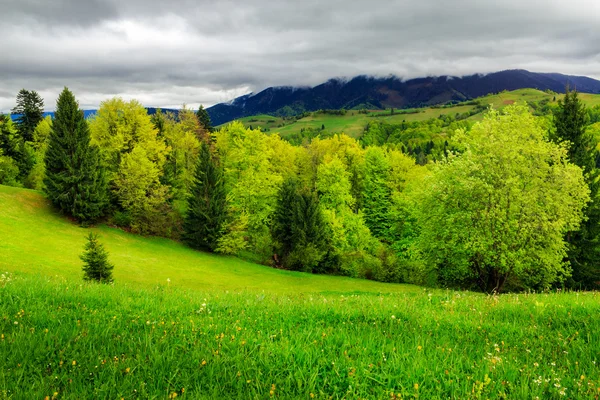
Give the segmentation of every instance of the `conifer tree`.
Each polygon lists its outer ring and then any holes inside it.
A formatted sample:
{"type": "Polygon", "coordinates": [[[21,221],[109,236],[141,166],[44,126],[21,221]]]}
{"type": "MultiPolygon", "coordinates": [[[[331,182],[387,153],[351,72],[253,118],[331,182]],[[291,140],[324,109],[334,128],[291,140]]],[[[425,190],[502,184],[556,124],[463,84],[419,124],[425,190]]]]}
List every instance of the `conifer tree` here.
{"type": "Polygon", "coordinates": [[[210,117],[208,113],[204,108],[201,104],[196,114],[198,119],[203,127],[207,132],[212,132],[213,130],[212,123],[210,117]]]}
{"type": "Polygon", "coordinates": [[[191,195],[188,201],[188,210],[184,225],[184,240],[193,248],[212,251],[216,249],[218,240],[222,234],[222,228],[226,215],[226,194],[222,172],[211,156],[208,144],[202,143],[195,173],[195,180],[191,190],[191,195]]]}
{"type": "Polygon", "coordinates": [[[286,268],[308,272],[313,272],[317,270],[319,264],[327,252],[328,244],[325,224],[318,199],[314,193],[306,192],[300,192],[296,179],[290,178],[283,183],[279,192],[278,201],[273,217],[272,235],[276,242],[283,264],[286,268]]]}
{"type": "Polygon", "coordinates": [[[362,198],[362,205],[365,218],[365,222],[374,236],[380,239],[384,240],[388,237],[390,225],[390,220],[389,211],[391,207],[391,191],[388,185],[389,165],[381,148],[376,147],[367,149],[365,160],[365,171],[364,188],[362,198]]]}
{"type": "Polygon", "coordinates": [[[298,185],[296,179],[290,178],[284,181],[279,191],[278,196],[277,204],[273,214],[272,236],[277,244],[276,246],[280,256],[284,258],[294,249],[294,222],[295,216],[292,210],[296,208],[297,195],[298,185]]]}
{"type": "Polygon", "coordinates": [[[19,133],[24,141],[33,141],[33,134],[36,127],[43,118],[44,101],[35,90],[30,91],[25,89],[19,91],[16,99],[17,105],[13,108],[12,113],[17,114],[16,123],[19,133]]]}
{"type": "Polygon", "coordinates": [[[596,288],[600,286],[600,210],[599,181],[600,171],[596,168],[597,146],[598,142],[592,134],[587,131],[588,114],[585,106],[580,100],[576,91],[572,91],[568,89],[563,100],[559,100],[558,107],[554,113],[554,125],[556,129],[553,139],[557,142],[568,142],[569,148],[569,160],[583,169],[586,182],[590,189],[590,195],[591,201],[584,211],[587,219],[583,221],[579,230],[567,234],[567,240],[569,244],[568,258],[572,269],[571,286],[577,288],[596,288]]]}
{"type": "Polygon", "coordinates": [[[91,280],[103,283],[113,283],[112,272],[114,266],[108,262],[108,253],[103,246],[98,240],[98,234],[91,232],[87,237],[87,241],[84,252],[80,257],[84,264],[83,268],[84,274],[84,280],[91,280]]]}
{"type": "Polygon", "coordinates": [[[63,212],[73,217],[83,224],[92,223],[102,216],[108,201],[105,171],[100,161],[100,156],[97,148],[90,145],[90,136],[88,126],[72,92],[65,88],[58,98],[56,111],[49,139],[48,148],[45,155],[46,175],[44,180],[45,190],[51,202],[63,212]]]}

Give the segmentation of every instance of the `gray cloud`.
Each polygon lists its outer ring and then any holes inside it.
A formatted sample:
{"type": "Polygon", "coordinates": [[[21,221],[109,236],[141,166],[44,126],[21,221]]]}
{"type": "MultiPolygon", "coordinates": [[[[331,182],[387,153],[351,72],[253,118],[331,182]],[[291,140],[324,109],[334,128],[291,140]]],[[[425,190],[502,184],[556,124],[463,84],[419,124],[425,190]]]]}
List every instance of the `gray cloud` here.
{"type": "Polygon", "coordinates": [[[600,23],[600,3],[593,0],[506,0],[499,2],[460,0],[449,3],[441,0],[399,0],[395,1],[333,0],[278,1],[256,0],[238,1],[174,0],[151,3],[146,0],[0,0],[1,19],[0,30],[0,111],[8,111],[13,105],[16,94],[21,87],[38,90],[44,97],[48,109],[53,108],[56,96],[65,85],[73,89],[83,108],[94,108],[103,100],[116,95],[137,99],[149,106],[209,105],[273,85],[314,85],[333,77],[367,74],[386,76],[392,74],[407,78],[429,75],[460,75],[514,68],[584,75],[600,78],[600,23]]]}

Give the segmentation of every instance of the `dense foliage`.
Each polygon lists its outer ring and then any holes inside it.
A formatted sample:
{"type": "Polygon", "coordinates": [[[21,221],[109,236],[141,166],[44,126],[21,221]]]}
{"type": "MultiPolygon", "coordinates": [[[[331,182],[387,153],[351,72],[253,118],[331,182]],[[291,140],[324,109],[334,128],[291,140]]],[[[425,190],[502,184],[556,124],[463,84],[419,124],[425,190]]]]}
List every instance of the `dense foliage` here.
{"type": "Polygon", "coordinates": [[[591,201],[585,210],[585,217],[579,230],[568,233],[566,239],[568,243],[568,259],[573,270],[573,274],[569,282],[572,287],[595,288],[600,287],[600,210],[599,183],[600,171],[597,166],[597,149],[599,142],[598,137],[587,127],[590,115],[578,97],[577,92],[567,91],[564,99],[559,101],[553,115],[554,131],[552,137],[557,143],[565,143],[568,147],[568,156],[570,161],[583,169],[586,182],[590,190],[591,201]]]}
{"type": "Polygon", "coordinates": [[[482,290],[538,289],[596,279],[597,213],[596,164],[599,160],[593,135],[600,135],[600,126],[587,124],[596,117],[596,110],[570,106],[573,97],[567,96],[563,102],[539,104],[535,107],[509,106],[502,111],[488,111],[479,123],[466,118],[483,113],[485,108],[476,101],[468,111],[426,120],[391,124],[373,117],[358,140],[343,134],[332,134],[323,126],[286,138],[235,122],[214,131],[202,106],[197,112],[184,108],[175,115],[158,111],[151,117],[139,102],[114,98],[103,102],[96,116],[85,122],[73,98],[68,109],[38,123],[30,137],[24,138],[9,118],[0,117],[0,183],[43,188],[58,206],[85,223],[94,221],[105,212],[108,223],[142,234],[182,239],[194,248],[229,254],[282,268],[373,279],[382,281],[470,287],[482,290]],[[79,195],[61,195],[66,177],[64,170],[73,172],[69,179],[91,185],[79,195]],[[76,137],[69,145],[86,155],[84,164],[60,152],[69,147],[60,138],[70,133],[76,137]]]}

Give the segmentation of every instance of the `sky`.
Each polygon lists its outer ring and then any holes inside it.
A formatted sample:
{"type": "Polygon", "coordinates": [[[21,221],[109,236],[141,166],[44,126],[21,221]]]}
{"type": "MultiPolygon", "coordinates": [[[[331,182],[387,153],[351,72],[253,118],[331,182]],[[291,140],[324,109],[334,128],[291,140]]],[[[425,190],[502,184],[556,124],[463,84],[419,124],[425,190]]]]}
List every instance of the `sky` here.
{"type": "Polygon", "coordinates": [[[463,75],[521,68],[536,72],[556,72],[600,78],[600,1],[594,0],[389,0],[246,0],[242,1],[196,0],[0,0],[0,113],[13,108],[17,92],[22,88],[38,91],[45,100],[47,110],[54,109],[57,96],[65,85],[72,89],[83,109],[97,108],[101,101],[117,96],[138,100],[145,105],[178,108],[185,104],[195,108],[200,104],[208,106],[272,86],[313,86],[335,77],[352,77],[357,75],[396,76],[405,79],[436,75],[463,75]]]}

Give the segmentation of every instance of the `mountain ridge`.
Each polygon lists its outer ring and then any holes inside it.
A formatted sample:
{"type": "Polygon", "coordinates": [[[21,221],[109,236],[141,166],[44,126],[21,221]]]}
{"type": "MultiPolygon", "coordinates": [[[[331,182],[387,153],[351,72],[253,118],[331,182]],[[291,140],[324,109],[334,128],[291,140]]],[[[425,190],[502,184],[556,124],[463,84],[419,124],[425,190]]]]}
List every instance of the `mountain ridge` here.
{"type": "Polygon", "coordinates": [[[213,123],[216,126],[239,118],[262,114],[270,114],[280,116],[290,116],[321,109],[384,108],[409,108],[429,106],[469,100],[492,93],[528,88],[558,92],[564,92],[567,85],[585,93],[600,93],[600,81],[584,76],[567,75],[558,73],[537,73],[519,69],[483,74],[476,74],[459,77],[446,75],[425,77],[406,80],[393,75],[382,77],[359,75],[353,78],[334,78],[313,87],[292,87],[288,86],[270,87],[256,93],[250,93],[236,98],[226,103],[219,103],[207,109],[213,123]]]}

